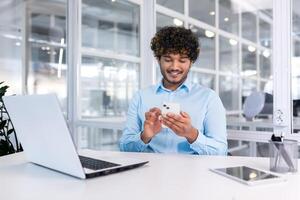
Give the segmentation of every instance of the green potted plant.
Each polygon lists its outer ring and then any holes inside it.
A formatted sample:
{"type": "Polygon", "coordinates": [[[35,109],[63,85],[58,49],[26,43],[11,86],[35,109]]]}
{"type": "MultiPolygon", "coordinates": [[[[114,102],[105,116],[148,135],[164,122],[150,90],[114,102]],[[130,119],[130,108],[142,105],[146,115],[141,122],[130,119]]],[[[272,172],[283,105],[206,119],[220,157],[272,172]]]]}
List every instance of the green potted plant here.
{"type": "Polygon", "coordinates": [[[5,85],[1,85],[5,82],[0,82],[0,156],[22,151],[22,148],[18,141],[13,125],[5,108],[2,98],[5,94],[9,86],[5,85]],[[12,134],[14,136],[15,144],[15,145],[12,143],[11,138],[12,134]]]}

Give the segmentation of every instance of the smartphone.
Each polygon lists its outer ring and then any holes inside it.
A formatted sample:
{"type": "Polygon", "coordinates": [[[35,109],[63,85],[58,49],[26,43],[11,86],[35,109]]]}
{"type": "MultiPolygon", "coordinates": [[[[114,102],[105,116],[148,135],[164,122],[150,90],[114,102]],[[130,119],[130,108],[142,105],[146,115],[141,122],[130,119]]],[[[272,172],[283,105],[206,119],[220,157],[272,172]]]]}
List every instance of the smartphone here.
{"type": "MultiPolygon", "coordinates": [[[[162,116],[165,117],[167,113],[171,113],[179,115],[180,113],[180,105],[179,103],[169,102],[164,102],[161,108],[162,116]]],[[[163,128],[168,128],[164,125],[162,125],[163,128]]]]}

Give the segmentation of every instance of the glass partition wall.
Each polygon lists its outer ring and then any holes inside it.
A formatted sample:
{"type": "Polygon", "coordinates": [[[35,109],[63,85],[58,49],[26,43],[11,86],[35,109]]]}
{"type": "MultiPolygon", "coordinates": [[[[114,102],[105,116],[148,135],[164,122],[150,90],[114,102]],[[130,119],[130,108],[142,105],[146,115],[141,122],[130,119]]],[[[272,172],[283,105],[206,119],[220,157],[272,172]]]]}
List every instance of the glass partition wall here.
{"type": "Polygon", "coordinates": [[[0,79],[6,81],[10,88],[9,92],[13,94],[27,93],[31,94],[35,93],[39,94],[55,92],[60,100],[64,111],[66,110],[66,69],[66,4],[67,0],[45,0],[41,1],[35,0],[30,0],[25,2],[18,0],[11,0],[13,1],[3,0],[0,5],[1,12],[0,29],[0,36],[2,47],[1,55],[2,61],[0,67],[1,72],[0,79]]]}
{"type": "Polygon", "coordinates": [[[117,143],[120,136],[120,129],[114,125],[115,129],[104,129],[100,126],[109,123],[119,124],[117,126],[124,123],[129,102],[133,95],[140,87],[140,67],[141,63],[140,42],[140,30],[141,26],[140,21],[140,5],[126,0],[110,1],[88,0],[82,0],[81,5],[81,59],[79,85],[79,96],[78,103],[80,104],[79,119],[83,122],[98,124],[96,128],[84,125],[79,126],[78,133],[78,144],[80,148],[93,148],[100,149],[107,148],[117,149],[117,143]]]}
{"type": "Polygon", "coordinates": [[[67,0],[56,1],[58,0],[44,1],[33,0],[28,2],[25,6],[26,10],[26,16],[25,21],[27,29],[25,36],[27,38],[26,47],[26,54],[27,56],[25,60],[26,90],[26,94],[37,94],[56,93],[61,103],[62,109],[66,114],[67,100],[67,89],[66,78],[67,74],[66,55],[66,10],[67,0]]]}
{"type": "MultiPolygon", "coordinates": [[[[271,61],[272,55],[272,14],[272,1],[260,1],[256,4],[249,0],[241,2],[230,0],[211,0],[195,1],[191,0],[187,1],[182,0],[178,5],[184,4],[184,12],[180,12],[174,6],[170,6],[170,1],[159,1],[156,6],[156,19],[157,29],[161,29],[162,25],[185,26],[191,29],[199,38],[201,46],[200,56],[192,68],[191,76],[193,81],[212,88],[217,91],[227,111],[227,119],[229,132],[237,130],[258,131],[272,131],[273,103],[272,98],[273,91],[272,80],[272,65],[271,61]],[[247,107],[246,101],[250,101],[253,106],[262,107],[268,103],[269,109],[262,110],[254,115],[246,119],[245,116],[251,108],[247,107]],[[271,97],[264,102],[252,102],[261,96],[271,97]],[[247,98],[252,95],[253,98],[247,98]],[[257,127],[256,124],[262,124],[257,127]]],[[[162,77],[157,76],[158,80],[162,77]]]]}
{"type": "Polygon", "coordinates": [[[292,106],[293,112],[292,110],[293,118],[293,132],[295,133],[299,133],[300,131],[300,10],[300,2],[297,0],[293,0],[292,3],[292,34],[291,41],[292,45],[291,58],[291,63],[292,69],[291,69],[292,97],[292,106]]]}
{"type": "MultiPolygon", "coordinates": [[[[273,117],[277,119],[278,109],[274,110],[276,97],[275,91],[282,90],[274,86],[274,63],[273,19],[281,12],[273,9],[274,1],[270,0],[253,1],[219,0],[163,0],[151,0],[147,1],[135,0],[30,0],[26,1],[14,0],[4,0],[0,5],[1,12],[0,25],[0,40],[7,51],[0,51],[0,81],[5,80],[11,87],[9,93],[39,94],[53,92],[58,95],[64,112],[75,127],[73,131],[74,139],[79,148],[110,149],[118,150],[117,142],[123,127],[129,102],[136,91],[160,80],[161,76],[154,58],[144,58],[152,54],[148,43],[153,35],[144,30],[154,32],[167,25],[188,27],[198,36],[201,46],[201,54],[193,66],[190,75],[193,81],[213,89],[219,94],[227,112],[227,118],[229,143],[233,154],[239,149],[248,148],[251,155],[256,155],[255,142],[266,142],[274,128],[273,117]],[[78,54],[66,54],[72,50],[67,44],[68,37],[73,37],[73,34],[78,34],[78,54]],[[74,23],[76,32],[67,31],[67,26],[78,15],[78,23],[74,23]],[[253,110],[252,105],[260,108],[253,116],[248,114],[253,110]],[[68,13],[67,9],[72,6],[78,8],[68,13]],[[155,81],[143,82],[143,76],[155,81]],[[148,74],[149,68],[153,67],[153,74],[148,74]],[[71,59],[79,62],[66,64],[71,59]],[[68,96],[71,92],[75,96],[68,96]]],[[[275,5],[292,3],[293,12],[292,55],[292,88],[294,132],[298,132],[298,118],[299,108],[297,99],[298,93],[297,69],[300,46],[299,33],[298,1],[289,1],[279,0],[275,5]]],[[[289,81],[283,80],[282,85],[289,81]]],[[[289,120],[288,116],[283,120],[289,120]]]]}

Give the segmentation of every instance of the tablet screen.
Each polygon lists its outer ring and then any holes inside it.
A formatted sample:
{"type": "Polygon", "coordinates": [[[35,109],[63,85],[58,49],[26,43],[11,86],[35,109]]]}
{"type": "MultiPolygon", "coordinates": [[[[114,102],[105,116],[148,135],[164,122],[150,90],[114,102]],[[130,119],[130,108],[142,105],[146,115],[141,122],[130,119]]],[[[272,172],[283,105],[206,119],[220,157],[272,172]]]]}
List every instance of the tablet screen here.
{"type": "Polygon", "coordinates": [[[233,167],[225,168],[213,169],[218,172],[219,172],[235,177],[244,181],[251,181],[264,180],[274,178],[279,178],[279,176],[278,176],[264,172],[259,170],[244,166],[239,166],[237,167],[233,167]]]}

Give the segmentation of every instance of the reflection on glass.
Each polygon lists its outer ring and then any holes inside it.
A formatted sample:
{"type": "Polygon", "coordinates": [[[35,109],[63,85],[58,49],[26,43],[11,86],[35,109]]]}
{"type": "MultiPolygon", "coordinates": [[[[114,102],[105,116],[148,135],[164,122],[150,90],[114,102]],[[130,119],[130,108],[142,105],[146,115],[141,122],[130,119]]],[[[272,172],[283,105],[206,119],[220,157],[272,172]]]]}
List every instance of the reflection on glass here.
{"type": "Polygon", "coordinates": [[[296,57],[300,57],[300,41],[297,37],[297,39],[294,38],[293,44],[293,48],[294,52],[293,50],[293,55],[296,57]]]}
{"type": "Polygon", "coordinates": [[[292,17],[292,42],[293,48],[291,61],[292,67],[292,87],[293,109],[294,123],[293,132],[298,133],[300,132],[300,15],[299,11],[300,7],[300,2],[296,0],[293,0],[292,3],[293,12],[292,17]]]}
{"type": "Polygon", "coordinates": [[[251,77],[256,77],[257,75],[257,64],[256,55],[257,49],[254,47],[250,45],[244,45],[243,43],[242,48],[242,76],[251,77]]]}
{"type": "Polygon", "coordinates": [[[82,149],[104,150],[115,151],[119,151],[119,149],[118,142],[122,134],[122,130],[100,128],[88,126],[79,126],[77,130],[78,132],[78,140],[77,148],[82,149]]]}
{"type": "MultiPolygon", "coordinates": [[[[272,2],[263,2],[264,6],[261,6],[262,1],[252,2],[254,1],[217,0],[219,1],[219,27],[224,30],[239,36],[244,40],[252,41],[247,44],[242,44],[239,50],[235,52],[242,52],[239,56],[241,66],[238,66],[238,62],[236,61],[237,65],[241,71],[238,71],[238,76],[241,80],[237,81],[238,78],[232,78],[232,84],[237,84],[240,89],[241,95],[237,92],[235,93],[238,97],[238,103],[231,103],[242,112],[244,107],[240,103],[244,104],[245,98],[251,94],[255,90],[273,93],[273,85],[271,77],[272,69],[271,62],[272,50],[271,52],[272,44],[272,13],[272,2]],[[225,16],[233,15],[231,20],[225,16]]],[[[233,127],[237,130],[273,131],[269,128],[263,127],[256,127],[256,125],[249,125],[250,122],[244,123],[245,118],[241,116],[240,112],[231,112],[232,119],[228,118],[228,122],[229,127],[233,127]],[[234,126],[239,122],[240,126],[234,126]]],[[[226,67],[226,71],[222,69],[222,58],[220,55],[220,70],[230,72],[230,68],[226,67]]],[[[238,42],[232,39],[231,39],[230,44],[239,46],[238,42]]],[[[224,38],[222,42],[220,39],[220,48],[222,48],[222,44],[228,44],[224,38]]],[[[224,84],[225,76],[222,80],[220,77],[220,84],[224,84]]],[[[220,93],[222,88],[226,86],[220,85],[220,93]]],[[[228,79],[227,84],[229,85],[230,81],[228,79]]],[[[233,105],[226,105],[230,108],[233,105]]],[[[234,99],[233,94],[232,97],[234,99]]]]}
{"type": "Polygon", "coordinates": [[[214,90],[215,88],[215,75],[211,74],[202,73],[193,71],[191,71],[189,75],[189,79],[194,83],[196,83],[206,87],[210,88],[214,90]]]}
{"type": "Polygon", "coordinates": [[[0,4],[1,15],[0,20],[0,42],[1,46],[0,55],[0,82],[5,81],[2,86],[8,84],[9,88],[6,95],[16,94],[21,94],[22,76],[22,59],[21,61],[22,53],[22,32],[21,34],[22,26],[22,18],[23,20],[22,12],[19,12],[20,7],[24,2],[20,0],[16,0],[12,1],[2,1],[0,4]]]}
{"type": "Polygon", "coordinates": [[[259,18],[259,42],[262,46],[270,48],[272,44],[272,40],[271,37],[272,39],[271,29],[271,25],[267,22],[262,19],[259,18]]]}
{"type": "Polygon", "coordinates": [[[52,1],[39,1],[34,3],[28,3],[28,8],[34,7],[34,9],[28,11],[30,18],[28,26],[29,31],[29,43],[27,49],[29,58],[26,59],[29,66],[27,70],[28,76],[26,80],[27,84],[27,90],[29,94],[33,94],[56,93],[62,104],[63,111],[66,111],[66,98],[67,94],[66,77],[67,68],[66,63],[66,11],[67,1],[65,0],[59,2],[54,0],[52,1]],[[56,13],[50,14],[52,12],[45,11],[45,5],[49,11],[58,9],[56,13]]]}
{"type": "Polygon", "coordinates": [[[107,51],[112,51],[116,53],[127,54],[139,56],[139,49],[140,31],[139,27],[140,20],[139,16],[140,10],[139,5],[134,4],[124,0],[112,1],[84,0],[82,2],[82,45],[86,47],[90,47],[99,49],[103,49],[107,51]]]}
{"type": "Polygon", "coordinates": [[[300,7],[300,3],[299,0],[292,0],[292,6],[293,10],[292,19],[292,30],[294,34],[293,33],[294,38],[295,38],[299,37],[300,29],[300,15],[299,11],[300,7]]]}
{"type": "Polygon", "coordinates": [[[260,53],[259,57],[260,63],[260,76],[263,78],[270,79],[272,74],[271,67],[271,56],[269,50],[264,50],[260,53]]]}
{"type": "Polygon", "coordinates": [[[82,118],[117,117],[124,117],[126,114],[129,102],[133,95],[139,88],[139,68],[138,64],[119,60],[102,58],[86,57],[86,56],[82,58],[81,75],[81,114],[82,118]]]}
{"type": "MultiPolygon", "coordinates": [[[[298,100],[300,101],[300,63],[300,41],[298,38],[300,35],[299,33],[299,36],[295,34],[294,36],[293,45],[293,56],[291,62],[292,60],[292,96],[294,100],[298,101],[298,100]]],[[[299,105],[299,110],[300,110],[300,103],[299,105]]],[[[300,111],[299,112],[299,117],[300,115],[300,111]]],[[[298,108],[294,108],[294,109],[298,109],[298,108]]]]}
{"type": "Polygon", "coordinates": [[[254,91],[257,91],[257,82],[256,80],[248,79],[242,79],[242,103],[243,105],[246,98],[247,97],[254,91]]]}
{"type": "Polygon", "coordinates": [[[219,0],[219,27],[224,30],[237,35],[239,34],[239,20],[238,22],[239,16],[238,5],[231,0],[219,0]]]}
{"type": "Polygon", "coordinates": [[[209,30],[202,29],[197,27],[193,25],[190,25],[190,28],[192,31],[198,38],[200,45],[200,52],[199,56],[194,65],[196,67],[210,69],[215,69],[215,33],[209,30]]]}
{"type": "Polygon", "coordinates": [[[184,13],[184,0],[156,0],[156,3],[165,7],[181,13],[184,13]]]}
{"type": "Polygon", "coordinates": [[[222,71],[234,73],[238,73],[238,43],[236,40],[227,38],[220,36],[220,50],[219,54],[220,70],[222,71]]]}
{"type": "Polygon", "coordinates": [[[215,18],[216,14],[215,5],[215,1],[209,0],[189,0],[189,16],[206,23],[211,25],[215,25],[215,18]]]}
{"type": "Polygon", "coordinates": [[[273,94],[273,81],[271,80],[267,80],[269,81],[261,81],[260,84],[260,91],[271,94],[273,94]]]}
{"type": "Polygon", "coordinates": [[[255,14],[251,12],[245,11],[246,12],[242,12],[242,37],[251,41],[255,42],[257,41],[256,32],[257,28],[256,23],[256,16],[255,14]]]}
{"type": "Polygon", "coordinates": [[[239,102],[238,82],[238,78],[229,76],[220,76],[219,87],[219,95],[223,103],[223,104],[227,111],[234,110],[238,110],[239,102]]]}
{"type": "Polygon", "coordinates": [[[263,81],[260,82],[260,88],[259,86],[260,90],[260,91],[265,92],[265,89],[267,82],[263,81]]]}
{"type": "Polygon", "coordinates": [[[162,28],[166,26],[178,26],[183,27],[184,23],[183,24],[183,20],[171,17],[158,13],[156,15],[156,27],[158,32],[161,28],[162,28]]]}

